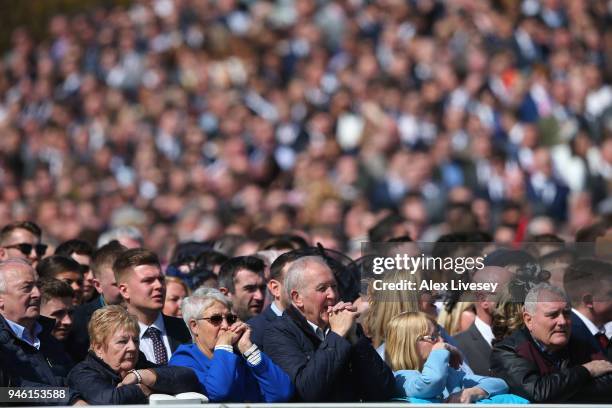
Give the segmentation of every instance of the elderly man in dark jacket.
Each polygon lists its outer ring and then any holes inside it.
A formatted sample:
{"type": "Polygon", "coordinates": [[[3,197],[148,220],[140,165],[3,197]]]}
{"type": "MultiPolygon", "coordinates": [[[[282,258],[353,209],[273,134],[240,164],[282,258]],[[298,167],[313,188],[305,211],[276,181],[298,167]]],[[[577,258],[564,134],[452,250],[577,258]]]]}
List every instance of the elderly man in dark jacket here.
{"type": "Polygon", "coordinates": [[[540,284],[531,289],[525,300],[525,309],[523,316],[526,327],[517,331],[494,346],[491,359],[491,369],[494,375],[503,378],[509,385],[511,392],[538,403],[583,402],[612,402],[612,363],[606,361],[601,353],[591,354],[588,347],[574,339],[570,339],[571,328],[570,317],[571,310],[569,300],[562,290],[548,284],[540,284]]]}
{"type": "MultiPolygon", "coordinates": [[[[0,262],[0,360],[5,373],[4,382],[13,387],[34,387],[38,388],[66,386],[65,377],[71,367],[71,361],[55,338],[51,336],[54,321],[40,316],[40,292],[36,284],[36,275],[32,267],[25,261],[18,259],[10,259],[0,262]]],[[[76,392],[68,391],[64,397],[52,400],[42,400],[38,402],[45,405],[66,405],[79,401],[80,397],[76,392]]]]}
{"type": "Polygon", "coordinates": [[[393,393],[395,381],[391,370],[378,355],[355,322],[358,315],[354,306],[349,303],[337,302],[338,297],[334,275],[324,260],[316,256],[306,256],[295,261],[288,270],[285,282],[285,289],[292,303],[280,319],[272,323],[264,339],[264,350],[289,376],[295,385],[297,400],[314,402],[333,401],[385,401],[390,399],[393,393]]]}

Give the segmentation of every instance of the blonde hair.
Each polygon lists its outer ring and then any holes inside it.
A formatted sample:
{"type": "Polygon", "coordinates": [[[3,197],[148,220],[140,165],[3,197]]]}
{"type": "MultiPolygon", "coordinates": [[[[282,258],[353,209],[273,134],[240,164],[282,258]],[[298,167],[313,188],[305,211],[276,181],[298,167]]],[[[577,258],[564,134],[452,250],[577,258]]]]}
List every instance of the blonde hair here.
{"type": "MultiPolygon", "coordinates": [[[[364,327],[375,348],[379,347],[385,340],[385,334],[388,322],[395,316],[404,312],[415,312],[419,311],[418,293],[412,290],[392,291],[388,290],[384,291],[374,291],[371,281],[368,290],[370,294],[369,306],[369,310],[364,319],[364,327]]],[[[415,280],[414,275],[410,275],[408,271],[403,270],[401,271],[386,272],[382,280],[384,283],[399,282],[404,279],[409,280],[415,280]]]]}
{"type": "Polygon", "coordinates": [[[140,332],[138,321],[134,315],[129,314],[123,306],[117,305],[109,305],[95,311],[90,320],[88,326],[88,331],[90,339],[90,350],[93,350],[95,345],[101,345],[106,348],[108,339],[117,331],[123,329],[127,330],[138,336],[140,332]]]}
{"type": "Polygon", "coordinates": [[[185,282],[180,278],[175,276],[165,276],[165,280],[166,286],[167,288],[170,283],[174,283],[179,285],[182,286],[185,291],[187,297],[188,296],[189,296],[191,292],[189,288],[185,282]]]}
{"type": "Polygon", "coordinates": [[[464,312],[472,312],[475,316],[475,307],[473,302],[468,302],[460,301],[455,304],[450,312],[444,307],[438,316],[437,321],[439,325],[443,327],[452,337],[460,332],[461,332],[461,324],[462,316],[464,312]]]}
{"type": "Polygon", "coordinates": [[[417,342],[420,336],[428,335],[432,327],[435,331],[436,323],[432,317],[422,312],[406,312],[393,317],[389,322],[387,328],[387,335],[385,345],[385,360],[389,365],[393,371],[402,370],[422,370],[424,362],[419,355],[417,348],[417,342]]]}

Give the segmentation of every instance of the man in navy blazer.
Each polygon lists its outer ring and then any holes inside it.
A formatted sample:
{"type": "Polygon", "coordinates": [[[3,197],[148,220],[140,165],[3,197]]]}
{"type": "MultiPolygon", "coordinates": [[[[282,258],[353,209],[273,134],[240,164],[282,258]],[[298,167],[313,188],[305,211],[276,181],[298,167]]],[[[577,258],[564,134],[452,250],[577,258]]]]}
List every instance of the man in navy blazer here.
{"type": "Polygon", "coordinates": [[[290,303],[286,296],[283,283],[288,269],[294,261],[309,254],[306,250],[300,249],[290,251],[280,255],[272,264],[270,268],[270,277],[267,283],[267,288],[273,298],[272,303],[265,308],[262,313],[248,320],[248,323],[252,330],[251,335],[251,341],[264,351],[264,341],[263,340],[267,330],[274,321],[282,316],[283,312],[290,303]]]}
{"type": "Polygon", "coordinates": [[[592,352],[601,352],[612,362],[612,349],[604,327],[607,322],[612,321],[612,263],[596,259],[582,259],[573,263],[568,269],[564,278],[564,286],[572,301],[573,306],[571,318],[572,330],[572,337],[580,339],[583,343],[588,344],[592,352]]]}
{"type": "Polygon", "coordinates": [[[113,270],[119,290],[129,312],[137,317],[140,329],[140,343],[139,347],[149,361],[161,365],[167,364],[173,352],[182,344],[191,342],[191,336],[187,327],[182,319],[164,315],[162,313],[165,295],[165,283],[158,257],[154,252],[143,248],[133,248],[125,251],[118,256],[113,265],[113,270]]]}
{"type": "Polygon", "coordinates": [[[388,401],[393,395],[395,384],[393,373],[376,352],[368,338],[364,336],[356,322],[358,315],[355,307],[350,303],[340,302],[335,277],[324,259],[318,256],[306,256],[297,260],[290,266],[285,279],[285,290],[292,303],[280,319],[274,320],[264,339],[264,349],[274,362],[288,374],[296,389],[297,401],[312,402],[388,401]]]}

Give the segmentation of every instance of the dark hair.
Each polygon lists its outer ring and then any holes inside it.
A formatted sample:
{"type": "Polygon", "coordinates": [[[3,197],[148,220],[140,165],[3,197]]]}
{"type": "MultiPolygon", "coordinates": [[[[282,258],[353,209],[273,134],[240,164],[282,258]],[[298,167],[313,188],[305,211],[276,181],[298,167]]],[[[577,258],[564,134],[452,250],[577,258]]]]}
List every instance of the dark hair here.
{"type": "Polygon", "coordinates": [[[612,280],[612,263],[592,258],[584,258],[572,263],[567,270],[564,276],[564,288],[573,303],[578,304],[582,302],[581,296],[585,291],[593,293],[601,286],[601,282],[612,280]]]}
{"type": "Polygon", "coordinates": [[[63,281],[53,278],[41,278],[38,282],[41,294],[41,303],[44,304],[50,300],[56,298],[68,298],[72,299],[74,295],[74,291],[69,284],[63,281]]]}
{"type": "Polygon", "coordinates": [[[29,221],[18,221],[5,225],[0,232],[0,243],[4,243],[13,231],[19,229],[23,229],[28,231],[37,237],[37,239],[41,239],[42,231],[38,225],[33,222],[29,221]]]}
{"type": "Polygon", "coordinates": [[[611,224],[605,221],[601,221],[579,229],[576,234],[575,238],[575,242],[595,242],[597,238],[604,235],[611,224]]]}
{"type": "Polygon", "coordinates": [[[400,224],[405,221],[404,218],[397,214],[389,214],[380,221],[372,228],[368,231],[368,235],[370,242],[383,242],[387,239],[392,237],[394,228],[398,224],[400,224]]]}
{"type": "Polygon", "coordinates": [[[56,248],[55,253],[57,255],[62,255],[68,257],[75,253],[81,255],[86,255],[91,257],[93,253],[93,247],[87,242],[82,240],[76,239],[72,239],[62,243],[56,248]]]}
{"type": "Polygon", "coordinates": [[[141,265],[154,265],[161,269],[161,266],[157,254],[145,248],[131,248],[119,254],[112,267],[117,283],[123,282],[128,274],[130,273],[132,268],[141,265]]]}
{"type": "Polygon", "coordinates": [[[198,258],[204,253],[212,249],[212,247],[210,244],[201,242],[193,241],[186,242],[181,242],[176,245],[174,249],[173,253],[171,257],[170,263],[176,266],[181,265],[193,263],[195,264],[198,258]]]}
{"type": "Polygon", "coordinates": [[[53,255],[41,260],[36,267],[36,270],[40,278],[55,278],[60,273],[68,271],[83,274],[86,268],[73,259],[62,255],[53,255]]]}
{"type": "Polygon", "coordinates": [[[229,257],[217,251],[213,250],[211,250],[201,253],[196,261],[196,268],[206,268],[212,270],[217,265],[221,265],[230,259],[229,257]]]}
{"type": "Polygon", "coordinates": [[[252,256],[238,256],[230,259],[223,264],[219,272],[219,287],[223,288],[227,288],[230,293],[235,293],[235,288],[234,284],[236,274],[241,270],[245,269],[261,275],[263,278],[265,265],[262,259],[252,256]]]}
{"type": "Polygon", "coordinates": [[[270,279],[274,279],[278,281],[283,281],[283,275],[282,277],[283,268],[289,263],[291,263],[300,258],[305,256],[314,255],[320,255],[320,251],[316,248],[301,248],[284,253],[278,256],[273,262],[270,267],[270,279]]]}
{"type": "Polygon", "coordinates": [[[112,267],[115,261],[121,253],[127,250],[127,248],[121,244],[117,240],[113,240],[99,248],[93,253],[90,265],[90,267],[93,273],[94,277],[99,278],[101,271],[102,267],[108,266],[112,267]]]}

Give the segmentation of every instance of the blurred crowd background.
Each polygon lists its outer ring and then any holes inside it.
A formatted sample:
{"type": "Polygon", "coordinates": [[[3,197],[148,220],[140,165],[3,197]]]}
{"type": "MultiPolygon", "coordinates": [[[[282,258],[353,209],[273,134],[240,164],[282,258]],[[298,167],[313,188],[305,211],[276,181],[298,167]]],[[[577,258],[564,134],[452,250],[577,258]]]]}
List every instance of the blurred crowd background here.
{"type": "Polygon", "coordinates": [[[403,217],[400,227],[388,234],[432,242],[445,233],[478,230],[489,232],[497,242],[516,243],[540,234],[555,234],[571,241],[578,230],[612,213],[610,194],[612,172],[612,1],[602,0],[379,0],[316,1],[312,0],[153,0],[128,2],[122,6],[55,15],[47,21],[45,38],[36,41],[27,28],[14,27],[0,63],[0,218],[6,222],[30,219],[42,227],[45,242],[53,245],[77,237],[95,244],[101,233],[113,227],[132,226],[139,230],[146,246],[167,260],[178,241],[214,241],[231,235],[256,244],[273,234],[302,232],[311,240],[358,258],[361,241],[388,237],[372,236],[373,228],[390,215],[403,217]]]}

